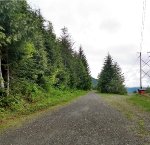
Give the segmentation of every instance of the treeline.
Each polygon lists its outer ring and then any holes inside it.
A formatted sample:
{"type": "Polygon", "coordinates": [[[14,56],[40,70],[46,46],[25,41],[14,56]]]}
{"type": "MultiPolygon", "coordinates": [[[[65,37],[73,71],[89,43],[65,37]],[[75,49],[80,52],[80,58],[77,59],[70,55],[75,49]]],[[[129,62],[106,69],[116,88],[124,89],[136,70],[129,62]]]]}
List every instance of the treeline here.
{"type": "Polygon", "coordinates": [[[39,10],[33,10],[25,0],[17,1],[19,0],[12,0],[10,1],[0,1],[0,89],[1,87],[0,94],[1,96],[18,95],[31,99],[37,95],[36,92],[43,91],[45,92],[49,90],[50,87],[61,89],[61,90],[72,89],[89,90],[91,87],[91,79],[89,67],[84,53],[82,47],[80,47],[78,52],[73,50],[73,43],[66,27],[62,28],[62,33],[59,39],[54,32],[52,23],[44,19],[39,10]]]}

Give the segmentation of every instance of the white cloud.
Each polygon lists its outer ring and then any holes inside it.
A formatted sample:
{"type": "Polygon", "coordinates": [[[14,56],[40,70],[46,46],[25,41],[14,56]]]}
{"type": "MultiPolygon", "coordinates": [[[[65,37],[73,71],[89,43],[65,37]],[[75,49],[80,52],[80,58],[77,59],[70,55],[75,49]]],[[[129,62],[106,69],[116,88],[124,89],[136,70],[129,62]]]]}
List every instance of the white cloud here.
{"type": "Polygon", "coordinates": [[[105,30],[109,32],[110,33],[114,33],[119,30],[120,26],[120,25],[121,24],[116,21],[112,19],[107,19],[109,20],[105,20],[101,23],[100,28],[101,30],[105,30]]]}

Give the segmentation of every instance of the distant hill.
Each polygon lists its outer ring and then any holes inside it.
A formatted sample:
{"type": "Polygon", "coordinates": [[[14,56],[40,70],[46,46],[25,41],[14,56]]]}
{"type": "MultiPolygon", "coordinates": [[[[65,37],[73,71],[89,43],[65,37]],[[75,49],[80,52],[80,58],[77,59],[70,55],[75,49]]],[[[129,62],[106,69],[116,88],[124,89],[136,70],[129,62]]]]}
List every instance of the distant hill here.
{"type": "Polygon", "coordinates": [[[126,88],[128,93],[132,93],[136,91],[137,92],[139,88],[140,87],[128,87],[126,88]]]}
{"type": "MultiPolygon", "coordinates": [[[[128,93],[134,93],[136,91],[137,92],[139,88],[140,87],[126,87],[128,93]]],[[[92,88],[96,88],[96,87],[98,83],[98,79],[96,79],[92,77],[91,76],[92,82],[92,88]]]]}
{"type": "Polygon", "coordinates": [[[96,79],[92,77],[91,80],[92,78],[92,88],[96,88],[96,87],[98,83],[98,79],[96,79]]]}

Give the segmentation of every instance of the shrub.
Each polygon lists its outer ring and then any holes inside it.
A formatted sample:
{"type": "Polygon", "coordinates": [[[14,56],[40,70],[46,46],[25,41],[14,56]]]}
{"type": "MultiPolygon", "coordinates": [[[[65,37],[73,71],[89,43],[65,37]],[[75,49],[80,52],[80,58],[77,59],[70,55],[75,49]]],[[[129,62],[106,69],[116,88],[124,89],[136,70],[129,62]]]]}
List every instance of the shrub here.
{"type": "Polygon", "coordinates": [[[16,97],[9,95],[11,96],[0,97],[0,108],[5,108],[13,106],[14,104],[18,104],[20,101],[21,100],[20,97],[16,97]]]}
{"type": "Polygon", "coordinates": [[[29,102],[33,103],[34,102],[38,102],[36,101],[40,100],[43,95],[42,90],[42,88],[38,86],[38,85],[34,83],[26,82],[23,86],[21,90],[21,92],[24,96],[24,99],[28,101],[29,102]]]}
{"type": "Polygon", "coordinates": [[[27,80],[21,79],[23,80],[20,80],[16,81],[16,82],[12,87],[13,91],[12,89],[13,94],[12,92],[13,96],[15,96],[17,94],[21,96],[22,96],[23,99],[27,100],[27,101],[32,103],[37,101],[41,99],[40,98],[43,96],[43,92],[44,92],[42,88],[43,87],[37,86],[39,85],[34,82],[27,80]]]}

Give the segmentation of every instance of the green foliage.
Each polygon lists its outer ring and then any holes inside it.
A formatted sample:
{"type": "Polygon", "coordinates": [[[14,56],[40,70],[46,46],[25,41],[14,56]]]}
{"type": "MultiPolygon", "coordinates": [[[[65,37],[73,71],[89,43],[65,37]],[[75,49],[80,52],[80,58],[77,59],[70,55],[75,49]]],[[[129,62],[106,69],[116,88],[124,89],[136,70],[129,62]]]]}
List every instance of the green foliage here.
{"type": "Polygon", "coordinates": [[[21,103],[21,99],[19,97],[15,96],[16,97],[12,96],[7,96],[5,97],[0,97],[0,108],[5,108],[5,109],[9,107],[10,109],[16,104],[17,104],[21,103]]]}
{"type": "MultiPolygon", "coordinates": [[[[1,62],[0,66],[1,70],[1,78],[0,82],[5,84],[0,86],[1,88],[0,95],[2,96],[0,101],[1,107],[12,109],[19,108],[19,105],[25,105],[43,101],[46,96],[50,93],[55,92],[52,88],[60,91],[56,91],[57,93],[63,91],[74,89],[87,90],[91,88],[91,81],[90,72],[86,58],[81,47],[78,53],[73,50],[73,43],[66,27],[62,29],[62,33],[61,38],[57,38],[53,30],[53,26],[51,22],[47,22],[43,17],[40,12],[40,10],[33,10],[28,4],[25,0],[17,1],[19,0],[13,0],[11,1],[0,1],[0,58],[1,62]],[[1,87],[4,86],[4,89],[1,87]]],[[[60,97],[63,96],[59,93],[60,97]]],[[[60,98],[57,100],[61,100],[60,98]]]]}
{"type": "Polygon", "coordinates": [[[91,87],[91,78],[88,64],[86,58],[82,49],[82,47],[79,48],[79,52],[74,52],[72,48],[73,44],[71,40],[71,36],[68,33],[68,31],[66,27],[65,26],[62,30],[62,34],[60,39],[62,48],[62,53],[61,51],[62,57],[62,58],[64,66],[64,71],[66,72],[67,80],[67,84],[70,88],[74,89],[75,88],[83,90],[89,90],[91,87]]]}
{"type": "Polygon", "coordinates": [[[25,42],[26,43],[22,45],[24,46],[22,46],[24,55],[25,58],[21,58],[24,59],[28,59],[32,58],[34,54],[36,51],[33,43],[25,42]]]}
{"type": "Polygon", "coordinates": [[[87,90],[91,89],[91,84],[92,86],[91,82],[92,82],[90,74],[90,72],[86,57],[81,46],[80,45],[78,57],[80,62],[79,63],[78,67],[77,65],[78,69],[78,72],[77,72],[79,79],[79,86],[77,86],[81,89],[87,90]]]}
{"type": "Polygon", "coordinates": [[[25,81],[24,80],[23,86],[21,88],[21,94],[24,95],[24,99],[30,102],[35,102],[41,99],[39,98],[42,98],[42,94],[43,95],[40,87],[36,84],[25,81]]]}
{"type": "Polygon", "coordinates": [[[122,94],[126,94],[126,90],[124,84],[123,85],[124,81],[124,78],[121,72],[121,70],[116,62],[113,62],[113,60],[109,54],[108,55],[105,60],[103,68],[101,72],[98,77],[99,78],[98,80],[98,84],[97,89],[102,93],[109,93],[122,94]]]}
{"type": "Polygon", "coordinates": [[[0,26],[0,47],[2,50],[2,46],[5,45],[6,45],[7,41],[6,36],[4,32],[4,28],[0,26]]]}

